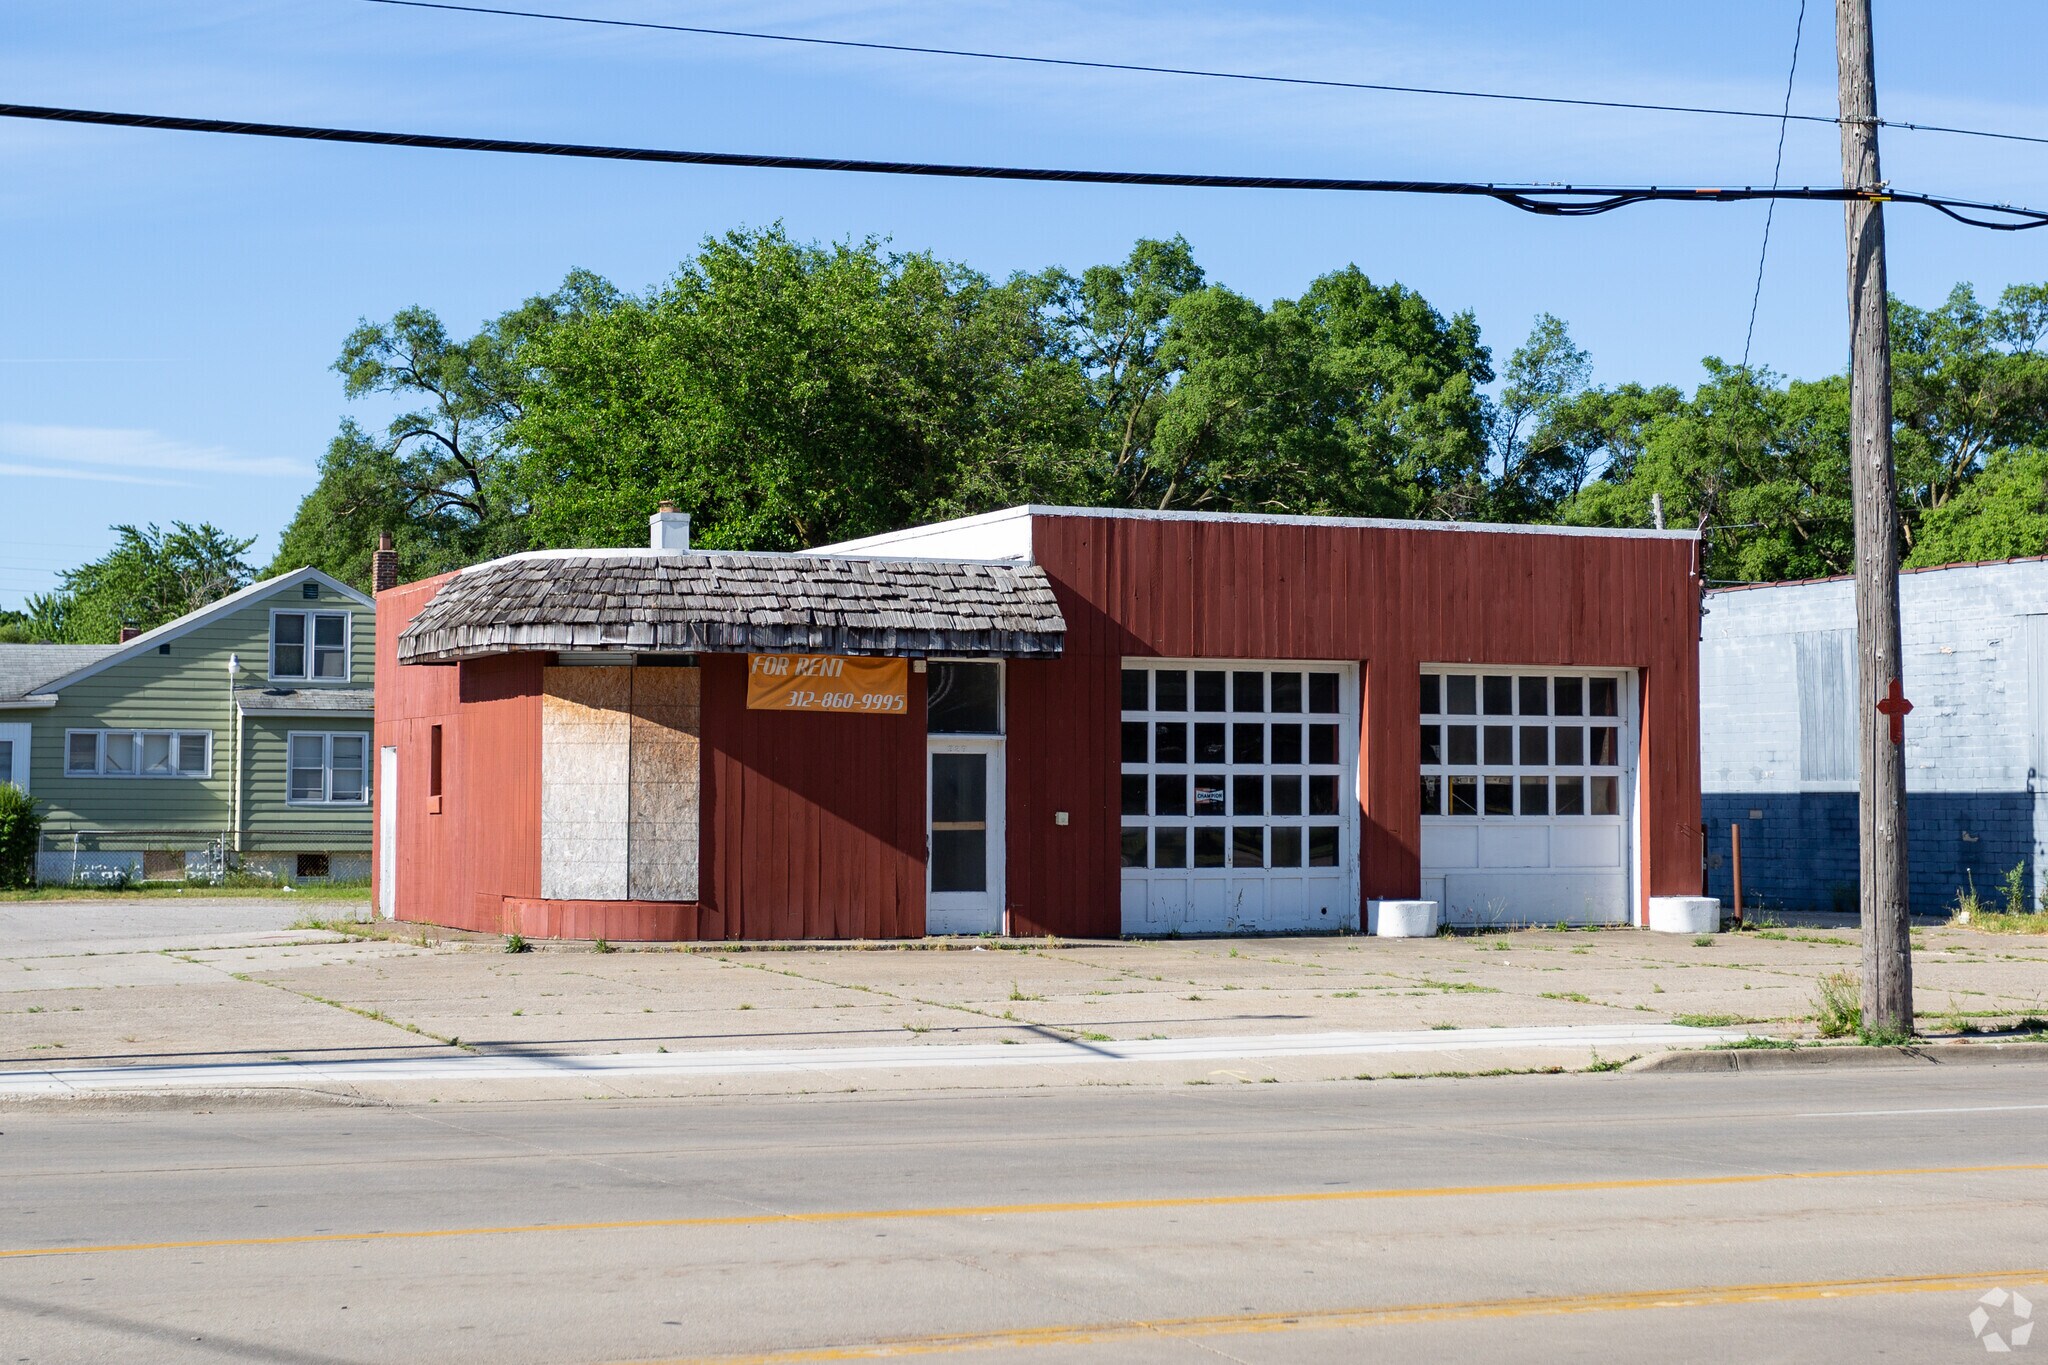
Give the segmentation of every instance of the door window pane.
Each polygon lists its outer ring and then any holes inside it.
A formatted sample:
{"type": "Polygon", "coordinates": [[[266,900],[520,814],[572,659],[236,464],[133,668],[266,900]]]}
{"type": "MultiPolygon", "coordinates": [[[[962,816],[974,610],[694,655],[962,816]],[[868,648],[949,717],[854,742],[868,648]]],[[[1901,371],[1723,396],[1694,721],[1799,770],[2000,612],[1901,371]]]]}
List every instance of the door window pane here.
{"type": "Polygon", "coordinates": [[[1270,684],[1272,712],[1299,713],[1303,708],[1303,683],[1301,674],[1293,672],[1273,673],[1270,684]]]}
{"type": "Polygon", "coordinates": [[[1442,813],[1443,779],[1440,775],[1426,774],[1421,777],[1420,794],[1420,811],[1425,816],[1438,815],[1442,813]]]}
{"type": "Polygon", "coordinates": [[[1220,827],[1197,827],[1194,831],[1194,867],[1199,868],[1217,868],[1225,865],[1225,830],[1220,827]]]}
{"type": "Polygon", "coordinates": [[[1149,831],[1143,828],[1124,828],[1121,832],[1121,865],[1126,868],[1142,868],[1147,866],[1149,831]]]}
{"type": "Polygon", "coordinates": [[[1338,761],[1337,742],[1338,726],[1329,724],[1318,724],[1309,726],[1309,763],[1319,765],[1335,765],[1338,761]]]}
{"type": "Polygon", "coordinates": [[[1195,814],[1199,816],[1219,816],[1226,813],[1225,804],[1226,795],[1224,779],[1221,774],[1205,774],[1195,777],[1195,814]]]}
{"type": "Polygon", "coordinates": [[[1485,815],[1513,815],[1513,778],[1502,775],[1489,775],[1484,778],[1485,815]]]}
{"type": "Polygon", "coordinates": [[[1187,671],[1177,670],[1156,671],[1154,675],[1155,701],[1155,710],[1161,712],[1177,712],[1187,710],[1187,671]]]}
{"type": "Polygon", "coordinates": [[[1145,670],[1126,668],[1121,672],[1121,708],[1125,711],[1149,711],[1149,675],[1145,670]]]}
{"type": "Polygon", "coordinates": [[[1302,778],[1298,775],[1275,775],[1270,780],[1271,813],[1275,815],[1298,815],[1303,812],[1302,797],[1302,778]]]}
{"type": "Polygon", "coordinates": [[[1179,764],[1188,762],[1188,724],[1184,722],[1158,722],[1154,724],[1155,762],[1159,764],[1179,764]]]}
{"type": "Polygon", "coordinates": [[[1154,867],[1166,869],[1181,869],[1187,867],[1187,831],[1183,828],[1159,828],[1154,833],[1154,867]]]}
{"type": "Polygon", "coordinates": [[[1449,714],[1466,715],[1476,714],[1477,709],[1477,679],[1469,675],[1453,675],[1445,678],[1447,710],[1449,714]]]}
{"type": "Polygon", "coordinates": [[[1611,776],[1595,776],[1590,779],[1590,815],[1613,815],[1618,813],[1618,778],[1611,776]]]}
{"type": "Polygon", "coordinates": [[[1519,714],[1526,716],[1540,716],[1548,714],[1548,679],[1541,677],[1524,677],[1519,680],[1519,714]]]}
{"type": "Polygon", "coordinates": [[[1555,784],[1555,806],[1557,815],[1580,815],[1585,813],[1585,792],[1584,779],[1580,777],[1558,777],[1555,784]]]}
{"type": "Polygon", "coordinates": [[[1549,814],[1549,779],[1541,777],[1522,777],[1520,781],[1520,814],[1540,816],[1549,814]]]}
{"type": "Polygon", "coordinates": [[[1448,738],[1448,763],[1452,766],[1476,766],[1478,761],[1477,736],[1477,727],[1469,725],[1454,725],[1446,727],[1448,738]]]}
{"type": "Polygon", "coordinates": [[[1226,674],[1220,671],[1197,671],[1194,676],[1195,711],[1218,712],[1226,710],[1226,674]]]}
{"type": "Polygon", "coordinates": [[[1557,766],[1577,766],[1583,763],[1583,729],[1577,726],[1560,726],[1555,729],[1554,740],[1556,755],[1555,761],[1557,766]]]}
{"type": "Polygon", "coordinates": [[[934,824],[981,823],[986,821],[987,799],[987,757],[982,754],[954,754],[938,753],[932,755],[932,819],[934,824]]]}
{"type": "Polygon", "coordinates": [[[1424,715],[1434,715],[1439,713],[1440,705],[1441,679],[1435,674],[1426,674],[1421,677],[1420,696],[1420,712],[1424,715]]]}
{"type": "Polygon", "coordinates": [[[1202,722],[1195,725],[1195,761],[1205,763],[1221,763],[1226,761],[1226,726],[1219,722],[1202,722]]]}
{"type": "Polygon", "coordinates": [[[1232,726],[1232,763],[1257,765],[1265,763],[1265,725],[1258,723],[1237,723],[1232,726]]]}
{"type": "Polygon", "coordinates": [[[1303,742],[1302,726],[1298,724],[1276,724],[1271,727],[1271,762],[1275,765],[1289,765],[1301,763],[1303,755],[1303,742]]]}
{"type": "Polygon", "coordinates": [[[1618,713],[1618,680],[1611,678],[1596,678],[1589,681],[1589,715],[1615,717],[1618,713]]]}
{"type": "Polygon", "coordinates": [[[1547,766],[1549,762],[1549,728],[1542,725],[1520,727],[1520,763],[1525,766],[1547,766]]]}
{"type": "Polygon", "coordinates": [[[1233,674],[1232,683],[1233,710],[1240,712],[1261,712],[1265,711],[1265,673],[1252,671],[1238,671],[1233,674]]]}
{"type": "Polygon", "coordinates": [[[1561,677],[1554,680],[1554,698],[1555,714],[1562,716],[1578,716],[1583,714],[1583,680],[1578,678],[1567,678],[1561,677]]]}
{"type": "Polygon", "coordinates": [[[1001,734],[1000,698],[1001,688],[1000,663],[932,662],[928,667],[927,732],[935,734],[1001,734]]]}
{"type": "Polygon", "coordinates": [[[1232,815],[1264,815],[1265,778],[1258,775],[1236,775],[1232,781],[1232,815]]]}
{"type": "Polygon", "coordinates": [[[1333,775],[1314,775],[1308,778],[1309,815],[1333,815],[1338,813],[1337,777],[1333,775]]]}
{"type": "Polygon", "coordinates": [[[1265,829],[1258,826],[1240,827],[1232,829],[1232,866],[1242,868],[1261,868],[1265,866],[1265,829]]]}
{"type": "Polygon", "coordinates": [[[1339,829],[1334,826],[1311,826],[1308,831],[1309,867],[1334,867],[1339,865],[1338,846],[1339,829]]]}
{"type": "Polygon", "coordinates": [[[1339,675],[1332,673],[1310,673],[1308,677],[1309,689],[1309,711],[1313,713],[1334,714],[1339,710],[1339,675]]]}
{"type": "Polygon", "coordinates": [[[1148,761],[1147,744],[1149,727],[1145,722],[1125,721],[1121,723],[1121,762],[1128,764],[1143,764],[1148,761]]]}
{"type": "Polygon", "coordinates": [[[1478,814],[1478,786],[1476,777],[1453,777],[1449,780],[1450,800],[1450,814],[1454,816],[1474,815],[1478,814]]]}
{"type": "Polygon", "coordinates": [[[1186,774],[1159,774],[1154,779],[1154,812],[1159,815],[1184,815],[1188,813],[1188,778],[1186,774]]]}
{"type": "Polygon", "coordinates": [[[1483,711],[1489,715],[1506,715],[1512,713],[1513,688],[1514,679],[1504,676],[1488,676],[1483,679],[1483,711]]]}
{"type": "Polygon", "coordinates": [[[1270,866],[1277,868],[1300,867],[1302,857],[1302,829],[1296,826],[1282,826],[1271,829],[1270,839],[1270,866]]]}
{"type": "Polygon", "coordinates": [[[967,830],[933,830],[932,835],[931,888],[934,893],[978,893],[987,891],[987,850],[985,829],[967,830]]]}
{"type": "Polygon", "coordinates": [[[1149,779],[1141,774],[1124,774],[1121,779],[1121,814],[1142,816],[1148,814],[1149,779]]]}
{"type": "Polygon", "coordinates": [[[1484,762],[1490,766],[1511,766],[1514,760],[1514,727],[1503,725],[1488,725],[1484,727],[1484,762]]]}

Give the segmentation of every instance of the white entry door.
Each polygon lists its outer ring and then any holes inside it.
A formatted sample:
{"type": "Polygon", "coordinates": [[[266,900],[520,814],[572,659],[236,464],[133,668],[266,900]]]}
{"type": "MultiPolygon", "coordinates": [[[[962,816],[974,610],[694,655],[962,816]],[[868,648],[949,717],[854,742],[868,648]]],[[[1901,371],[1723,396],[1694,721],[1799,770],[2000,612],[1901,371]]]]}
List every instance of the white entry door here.
{"type": "Polygon", "coordinates": [[[1356,878],[1356,758],[1358,747],[1355,669],[1350,664],[1258,661],[1163,661],[1126,659],[1122,673],[1121,774],[1122,928],[1130,934],[1344,931],[1358,928],[1356,878]]]}
{"type": "Polygon", "coordinates": [[[1423,897],[1439,901],[1450,925],[1628,924],[1634,841],[1631,836],[1636,766],[1636,679],[1630,672],[1466,667],[1425,669],[1421,681],[1421,852],[1423,897]]]}
{"type": "Polygon", "coordinates": [[[380,748],[376,793],[378,812],[378,909],[383,918],[395,918],[397,861],[398,753],[396,746],[384,746],[380,748]]]}
{"type": "Polygon", "coordinates": [[[928,743],[928,875],[927,932],[933,934],[1002,933],[1004,857],[1002,739],[933,738],[928,743]]]}

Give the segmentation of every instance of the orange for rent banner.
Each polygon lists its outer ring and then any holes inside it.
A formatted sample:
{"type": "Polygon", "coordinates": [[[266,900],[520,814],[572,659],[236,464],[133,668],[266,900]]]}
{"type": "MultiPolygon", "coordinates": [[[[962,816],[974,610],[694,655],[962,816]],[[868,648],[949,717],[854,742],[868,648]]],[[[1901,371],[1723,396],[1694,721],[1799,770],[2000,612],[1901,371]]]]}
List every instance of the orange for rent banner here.
{"type": "Polygon", "coordinates": [[[873,715],[903,714],[907,711],[908,661],[904,659],[818,655],[754,655],[749,656],[747,708],[873,715]]]}

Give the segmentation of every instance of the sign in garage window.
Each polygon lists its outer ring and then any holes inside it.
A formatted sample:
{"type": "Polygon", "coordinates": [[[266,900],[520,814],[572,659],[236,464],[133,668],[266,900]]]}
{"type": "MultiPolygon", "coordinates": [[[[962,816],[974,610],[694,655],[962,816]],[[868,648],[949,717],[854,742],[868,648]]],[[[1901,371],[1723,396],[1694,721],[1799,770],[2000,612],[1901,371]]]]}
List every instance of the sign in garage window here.
{"type": "Polygon", "coordinates": [[[1342,860],[1342,755],[1340,747],[1340,674],[1303,668],[1132,668],[1122,671],[1121,771],[1122,865],[1127,868],[1182,869],[1337,868],[1342,860]]]}
{"type": "Polygon", "coordinates": [[[1530,817],[1617,816],[1620,812],[1624,768],[1621,678],[1612,675],[1431,672],[1421,676],[1421,813],[1426,817],[1530,817]]]}

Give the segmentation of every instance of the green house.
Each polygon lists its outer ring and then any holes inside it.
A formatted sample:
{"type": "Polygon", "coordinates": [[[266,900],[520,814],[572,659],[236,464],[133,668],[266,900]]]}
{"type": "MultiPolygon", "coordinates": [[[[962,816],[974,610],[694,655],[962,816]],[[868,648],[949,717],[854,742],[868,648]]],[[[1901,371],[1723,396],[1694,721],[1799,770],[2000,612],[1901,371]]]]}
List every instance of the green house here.
{"type": "Polygon", "coordinates": [[[263,581],[116,645],[0,645],[0,778],[21,786],[41,803],[46,817],[37,873],[45,883],[215,877],[226,867],[273,875],[282,881],[368,879],[375,608],[372,599],[316,569],[305,568],[263,581]]]}

